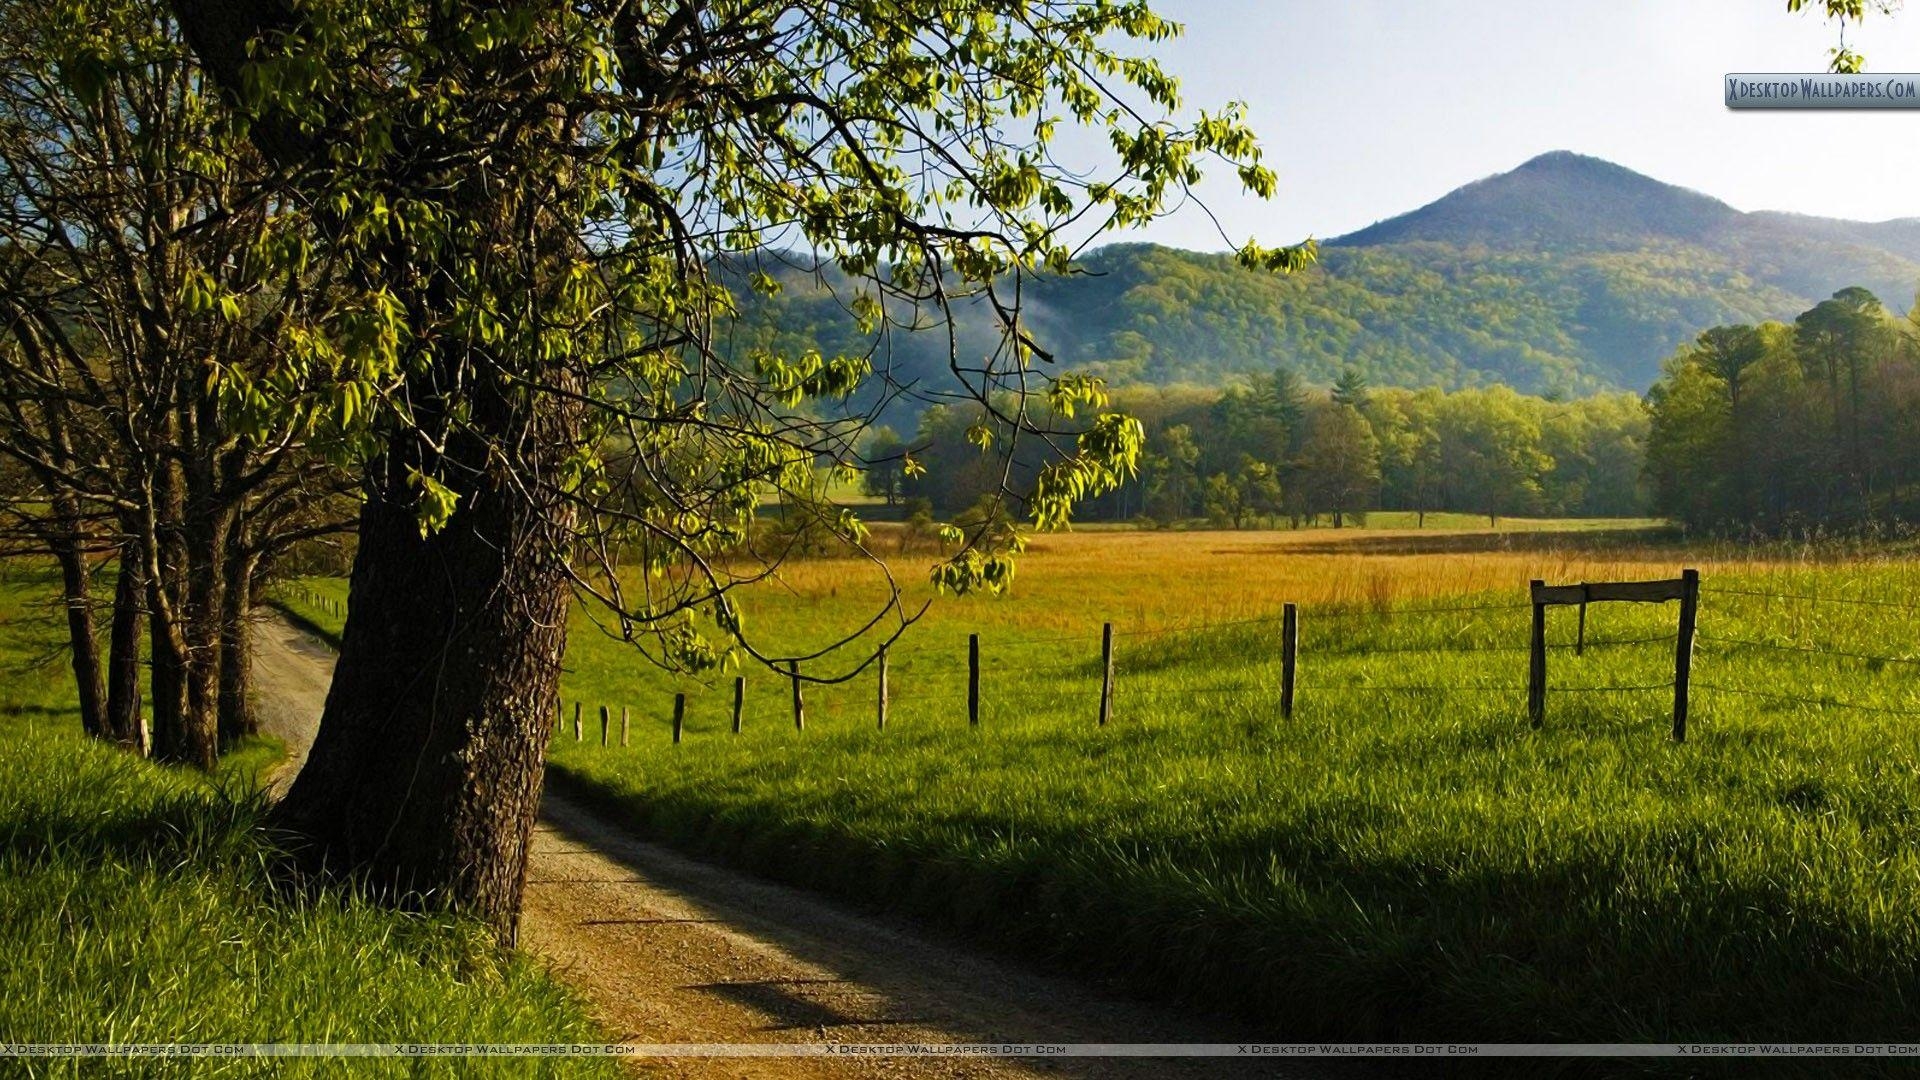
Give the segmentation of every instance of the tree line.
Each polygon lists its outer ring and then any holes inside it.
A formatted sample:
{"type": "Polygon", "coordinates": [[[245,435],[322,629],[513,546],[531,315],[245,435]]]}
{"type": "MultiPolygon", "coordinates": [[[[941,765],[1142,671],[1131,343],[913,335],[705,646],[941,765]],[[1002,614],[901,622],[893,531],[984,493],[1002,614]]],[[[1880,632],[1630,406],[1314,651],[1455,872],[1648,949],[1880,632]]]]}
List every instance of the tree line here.
{"type": "Polygon", "coordinates": [[[1849,529],[1911,519],[1920,508],[1914,488],[1920,476],[1920,306],[1903,315],[1890,311],[1867,289],[1850,286],[1786,322],[1714,326],[1670,357],[1648,397],[1651,419],[1646,470],[1656,511],[1693,527],[1722,532],[1792,533],[1815,529],[1849,529]]]}
{"type": "MultiPolygon", "coordinates": [[[[1291,368],[1284,366],[1225,391],[1135,389],[1117,393],[1116,401],[1146,426],[1146,445],[1138,474],[1087,505],[1087,516],[1168,523],[1197,520],[1238,528],[1262,523],[1327,521],[1337,526],[1371,510],[1453,511],[1487,515],[1624,516],[1645,512],[1641,475],[1649,421],[1639,396],[1617,392],[1564,401],[1526,395],[1504,387],[1462,390],[1373,388],[1351,369],[1326,390],[1311,390],[1291,368]]],[[[943,514],[959,513],[992,494],[1004,474],[1018,475],[1032,467],[1020,452],[978,445],[975,410],[939,406],[924,413],[911,440],[885,430],[875,435],[867,490],[892,500],[922,498],[943,514]],[[925,474],[909,474],[907,461],[926,465],[925,474]]]]}
{"type": "Polygon", "coordinates": [[[0,45],[10,58],[0,84],[0,312],[0,536],[9,552],[48,556],[56,563],[82,722],[87,731],[168,761],[211,767],[219,751],[254,731],[248,658],[251,607],[292,546],[340,533],[352,521],[344,474],[327,451],[333,426],[307,399],[322,383],[289,375],[286,360],[330,289],[328,269],[290,273],[274,258],[275,246],[295,242],[302,212],[267,188],[267,165],[207,103],[183,41],[153,7],[122,9],[108,30],[59,7],[9,1],[0,7],[0,45]]]}

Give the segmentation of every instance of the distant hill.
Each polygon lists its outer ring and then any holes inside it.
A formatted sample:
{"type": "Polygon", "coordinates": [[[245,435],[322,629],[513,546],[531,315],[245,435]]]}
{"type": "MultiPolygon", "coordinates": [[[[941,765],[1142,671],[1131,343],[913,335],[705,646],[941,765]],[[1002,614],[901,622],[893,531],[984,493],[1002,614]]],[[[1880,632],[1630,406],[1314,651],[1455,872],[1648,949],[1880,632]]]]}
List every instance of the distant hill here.
{"type": "Polygon", "coordinates": [[[1417,242],[1537,249],[1557,252],[1616,248],[1655,239],[1671,241],[1702,240],[1724,231],[1744,215],[1710,196],[1660,182],[1602,159],[1560,151],[1539,156],[1508,172],[1472,182],[1423,207],[1373,225],[1332,241],[1332,246],[1371,247],[1417,242]]]}
{"type": "MultiPolygon", "coordinates": [[[[1356,366],[1378,384],[1459,386],[1506,383],[1529,392],[1577,393],[1604,388],[1644,389],[1676,345],[1717,322],[1790,318],[1845,285],[1865,285],[1895,309],[1907,309],[1920,282],[1920,219],[1867,223],[1776,213],[1743,213],[1719,201],[1596,158],[1558,151],[1455,190],[1431,204],[1324,243],[1319,267],[1290,279],[1241,270],[1230,257],[1138,244],[1104,246],[1082,259],[1080,275],[1044,282],[1029,291],[1030,318],[1065,362],[1101,372],[1117,382],[1216,384],[1287,361],[1312,381],[1329,382],[1344,366],[1356,366]]],[[[787,296],[749,316],[761,341],[816,342],[825,348],[863,347],[828,292],[792,273],[787,296]]],[[[896,372],[928,376],[944,365],[945,338],[936,343],[895,338],[896,372]]],[[[985,326],[965,328],[964,337],[985,339],[985,326]]]]}

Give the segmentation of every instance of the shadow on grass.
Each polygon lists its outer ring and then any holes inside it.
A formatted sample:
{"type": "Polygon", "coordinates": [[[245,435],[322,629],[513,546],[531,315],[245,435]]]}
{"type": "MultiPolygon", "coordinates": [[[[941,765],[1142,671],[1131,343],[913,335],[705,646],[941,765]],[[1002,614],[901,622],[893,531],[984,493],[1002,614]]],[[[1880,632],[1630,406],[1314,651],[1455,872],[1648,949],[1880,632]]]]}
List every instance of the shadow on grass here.
{"type": "MultiPolygon", "coordinates": [[[[1377,841],[1408,808],[1348,796],[1303,806],[1284,823],[1228,835],[1210,831],[1097,844],[1064,823],[1058,831],[1021,823],[1022,844],[1008,848],[1006,819],[960,813],[880,841],[823,817],[781,820],[778,809],[716,817],[697,800],[635,796],[590,779],[556,773],[561,787],[657,840],[716,857],[753,873],[922,920],[991,947],[1243,1019],[1264,1039],[1539,1041],[1910,1040],[1920,1035],[1920,1018],[1905,1004],[1920,996],[1920,964],[1896,931],[1873,934],[1840,899],[1817,898],[1754,866],[1729,864],[1723,854],[1740,830],[1712,821],[1654,821],[1642,827],[1568,835],[1549,849],[1472,857],[1401,851],[1377,841]],[[1672,868],[1669,883],[1636,881],[1648,866],[1672,868]]],[[[1690,1066],[1650,1063],[1655,1073],[1687,1076],[1690,1066]]]]}
{"type": "Polygon", "coordinates": [[[74,717],[74,709],[69,705],[46,705],[12,702],[0,705],[0,716],[18,717],[22,716],[55,717],[66,719],[74,717]]]}
{"type": "Polygon", "coordinates": [[[181,793],[127,806],[107,808],[34,805],[0,822],[0,856],[34,862],[70,861],[177,865],[260,855],[274,850],[263,825],[268,803],[258,790],[234,785],[232,790],[206,794],[181,793]]]}

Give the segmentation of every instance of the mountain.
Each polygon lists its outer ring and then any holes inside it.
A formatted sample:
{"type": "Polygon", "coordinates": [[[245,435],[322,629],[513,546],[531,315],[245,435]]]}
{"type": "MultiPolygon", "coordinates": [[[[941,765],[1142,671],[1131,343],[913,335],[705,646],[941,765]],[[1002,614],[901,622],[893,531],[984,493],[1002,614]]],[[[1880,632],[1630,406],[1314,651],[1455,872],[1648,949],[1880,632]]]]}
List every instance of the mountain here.
{"type": "MultiPolygon", "coordinates": [[[[1791,318],[1842,287],[1864,284],[1897,311],[1907,309],[1920,282],[1920,218],[1868,223],[1767,212],[1743,213],[1718,200],[1592,157],[1557,151],[1451,192],[1430,204],[1323,243],[1321,264],[1301,275],[1282,277],[1242,270],[1231,257],[1141,244],[1112,245],[1088,253],[1072,276],[1041,281],[1027,289],[1029,319],[1063,362],[1126,383],[1212,385],[1289,362],[1311,381],[1327,383],[1344,367],[1357,367],[1377,384],[1458,386],[1506,383],[1529,392],[1577,393],[1606,388],[1644,389],[1673,349],[1706,327],[1725,322],[1791,318]]],[[[839,312],[829,281],[794,273],[782,298],[760,314],[755,340],[790,347],[803,341],[833,352],[867,347],[839,312]]],[[[930,378],[945,366],[945,335],[896,335],[891,358],[897,374],[930,378]]],[[[991,338],[987,323],[976,313],[963,317],[962,343],[991,338]]]]}
{"type": "Polygon", "coordinates": [[[1467,184],[1428,205],[1331,241],[1331,246],[1372,247],[1420,241],[1505,247],[1534,247],[1558,251],[1605,249],[1657,237],[1669,240],[1698,240],[1716,235],[1743,217],[1739,211],[1709,196],[1657,181],[1602,159],[1559,151],[1541,155],[1510,171],[1467,184]]]}

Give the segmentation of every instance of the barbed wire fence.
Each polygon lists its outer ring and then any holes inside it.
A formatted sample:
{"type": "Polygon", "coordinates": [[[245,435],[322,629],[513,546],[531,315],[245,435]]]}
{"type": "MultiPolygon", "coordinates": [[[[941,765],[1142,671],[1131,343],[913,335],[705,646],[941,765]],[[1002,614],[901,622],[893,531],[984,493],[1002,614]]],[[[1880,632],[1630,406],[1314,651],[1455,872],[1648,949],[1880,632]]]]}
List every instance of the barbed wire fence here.
{"type": "MultiPolygon", "coordinates": [[[[1780,640],[1718,632],[1711,621],[1671,632],[1622,637],[1587,637],[1583,609],[1577,640],[1516,642],[1485,640],[1345,644],[1301,652],[1297,643],[1302,627],[1376,625],[1413,617],[1498,615],[1538,609],[1539,582],[1529,600],[1387,607],[1337,606],[1304,609],[1288,603],[1278,613],[1122,629],[1104,623],[1101,635],[1071,634],[1006,639],[1013,648],[1099,646],[1084,657],[1038,667],[1027,657],[983,651],[981,635],[969,634],[965,665],[942,665],[929,673],[923,658],[911,681],[901,681],[883,653],[875,669],[874,726],[885,731],[892,711],[903,697],[964,704],[968,726],[980,726],[986,678],[1018,680],[1027,697],[1080,698],[1097,679],[1098,695],[1087,711],[1102,727],[1117,717],[1116,701],[1238,697],[1264,702],[1278,696],[1281,718],[1290,719],[1298,695],[1525,694],[1537,727],[1545,694],[1600,695],[1671,692],[1683,681],[1685,696],[1697,692],[1820,709],[1838,709],[1883,716],[1920,717],[1920,699],[1910,706],[1873,703],[1824,694],[1796,693],[1777,683],[1764,688],[1685,678],[1687,662],[1677,659],[1676,677],[1649,682],[1545,685],[1538,656],[1666,645],[1678,646],[1683,635],[1709,656],[1724,659],[1755,653],[1878,667],[1920,669],[1920,656],[1872,652],[1803,640],[1780,640]],[[1121,666],[1118,647],[1143,642],[1162,644],[1269,627],[1278,628],[1279,678],[1199,684],[1142,685],[1139,680],[1179,661],[1177,655],[1148,653],[1144,664],[1121,666]],[[1296,681],[1302,655],[1315,660],[1374,656],[1527,653],[1530,658],[1529,681],[1445,681],[1332,682],[1296,681]]],[[[575,741],[587,741],[597,720],[601,744],[629,746],[632,718],[651,711],[565,698],[556,714],[556,730],[564,732],[570,715],[575,741]]],[[[1867,607],[1920,615],[1920,605],[1890,600],[1697,584],[1698,596],[1785,605],[1867,607]]],[[[794,727],[805,731],[806,691],[796,665],[790,665],[781,692],[791,698],[794,727]]],[[[297,584],[282,588],[316,610],[344,618],[343,600],[297,584]]],[[[734,675],[729,731],[742,732],[748,680],[734,675]]],[[[685,737],[686,693],[673,698],[671,738],[676,745],[685,737]]],[[[1511,633],[1511,628],[1471,622],[1447,626],[1457,636],[1476,629],[1511,633]]],[[[1620,583],[1544,587],[1550,595],[1562,590],[1601,590],[1620,583]]],[[[1683,720],[1676,720],[1675,738],[1684,737],[1683,720]]]]}
{"type": "MultiPolygon", "coordinates": [[[[1920,667],[1920,656],[1869,652],[1801,641],[1768,640],[1703,631],[1698,638],[1710,651],[1728,657],[1755,652],[1811,658],[1826,658],[1873,667],[1891,665],[1901,668],[1920,667]]],[[[1795,693],[1778,688],[1762,689],[1702,681],[1698,686],[1709,692],[1824,709],[1840,709],[1876,715],[1920,717],[1920,707],[1889,706],[1822,695],[1795,693]]],[[[1707,595],[1765,600],[1770,608],[1775,602],[1816,608],[1835,606],[1847,608],[1862,607],[1920,615],[1920,605],[1892,600],[1798,592],[1774,592],[1731,586],[1714,586],[1707,595]]]]}

